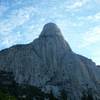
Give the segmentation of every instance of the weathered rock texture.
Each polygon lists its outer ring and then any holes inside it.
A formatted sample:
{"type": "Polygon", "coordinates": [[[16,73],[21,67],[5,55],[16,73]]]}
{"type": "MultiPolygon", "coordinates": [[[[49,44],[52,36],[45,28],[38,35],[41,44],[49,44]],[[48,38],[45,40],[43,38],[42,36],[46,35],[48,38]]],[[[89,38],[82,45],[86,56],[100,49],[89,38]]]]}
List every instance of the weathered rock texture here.
{"type": "Polygon", "coordinates": [[[81,96],[82,96],[82,92],[87,91],[89,90],[87,89],[91,89],[94,98],[97,97],[99,98],[100,88],[100,68],[98,67],[96,67],[95,63],[91,60],[82,56],[78,55],[73,52],[68,44],[64,39],[59,28],[53,23],[49,23],[45,25],[39,37],[29,44],[23,45],[17,45],[7,49],[0,51],[0,69],[2,70],[11,71],[13,72],[15,76],[15,80],[19,83],[31,84],[32,85],[42,88],[43,91],[48,92],[51,90],[52,90],[55,95],[56,96],[60,95],[60,91],[64,90],[67,94],[69,99],[72,100],[80,100],[81,96]]]}

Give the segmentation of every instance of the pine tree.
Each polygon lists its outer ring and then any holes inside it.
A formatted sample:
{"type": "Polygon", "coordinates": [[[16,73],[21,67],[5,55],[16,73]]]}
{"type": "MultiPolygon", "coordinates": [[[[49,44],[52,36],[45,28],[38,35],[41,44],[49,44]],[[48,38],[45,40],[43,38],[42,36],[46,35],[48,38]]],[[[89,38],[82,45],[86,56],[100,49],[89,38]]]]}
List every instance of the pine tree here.
{"type": "Polygon", "coordinates": [[[57,100],[55,96],[53,95],[52,91],[50,91],[49,98],[49,100],[57,100]]]}
{"type": "Polygon", "coordinates": [[[67,100],[67,94],[65,90],[62,90],[61,93],[61,100],[67,100]]]}

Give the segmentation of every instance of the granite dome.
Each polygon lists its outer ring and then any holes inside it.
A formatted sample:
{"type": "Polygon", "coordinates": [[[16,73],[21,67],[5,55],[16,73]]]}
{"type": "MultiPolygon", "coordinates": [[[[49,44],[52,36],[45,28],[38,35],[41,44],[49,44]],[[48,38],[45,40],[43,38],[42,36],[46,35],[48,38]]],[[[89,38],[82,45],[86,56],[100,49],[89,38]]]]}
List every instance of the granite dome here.
{"type": "Polygon", "coordinates": [[[49,23],[45,24],[42,31],[40,35],[40,37],[45,36],[61,36],[62,38],[62,34],[60,30],[56,24],[54,23],[49,23]]]}
{"type": "Polygon", "coordinates": [[[49,23],[44,26],[43,30],[40,35],[39,38],[36,39],[32,42],[28,44],[24,45],[16,45],[10,48],[0,51],[0,70],[10,71],[14,73],[15,78],[16,82],[20,83],[20,84],[24,83],[25,84],[29,84],[40,88],[47,93],[48,93],[52,90],[56,97],[57,95],[58,99],[59,100],[63,100],[59,98],[59,92],[60,94],[62,90],[67,91],[65,92],[68,96],[68,100],[81,100],[81,98],[80,98],[83,94],[83,92],[87,93],[88,89],[91,89],[94,98],[99,98],[99,99],[93,99],[96,100],[100,100],[100,75],[100,71],[99,67],[97,68],[96,64],[91,60],[83,56],[81,56],[73,52],[70,47],[66,40],[64,39],[59,28],[58,28],[56,24],[52,23],[49,23]]]}

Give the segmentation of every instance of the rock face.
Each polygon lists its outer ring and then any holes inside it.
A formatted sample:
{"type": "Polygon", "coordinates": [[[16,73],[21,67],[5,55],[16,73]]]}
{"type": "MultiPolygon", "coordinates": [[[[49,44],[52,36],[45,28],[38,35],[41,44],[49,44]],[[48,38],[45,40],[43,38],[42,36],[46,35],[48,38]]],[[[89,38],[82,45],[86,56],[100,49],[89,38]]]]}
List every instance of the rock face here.
{"type": "Polygon", "coordinates": [[[10,86],[14,83],[14,79],[13,74],[12,72],[8,72],[2,71],[0,69],[0,86],[10,86]]]}
{"type": "Polygon", "coordinates": [[[83,91],[87,91],[88,89],[92,89],[92,91],[94,98],[97,97],[99,98],[100,95],[98,95],[100,92],[100,68],[97,68],[94,62],[93,62],[89,59],[82,56],[78,55],[73,52],[68,44],[64,39],[59,28],[58,28],[56,24],[52,23],[49,23],[45,25],[39,37],[29,44],[23,45],[16,45],[10,48],[0,51],[0,69],[3,70],[7,71],[11,71],[14,73],[15,79],[18,83],[22,83],[29,84],[39,87],[44,91],[46,92],[50,92],[52,90],[55,95],[56,96],[60,94],[60,91],[64,90],[67,93],[69,100],[80,100],[83,91]],[[98,75],[97,73],[98,71],[98,75]]]}

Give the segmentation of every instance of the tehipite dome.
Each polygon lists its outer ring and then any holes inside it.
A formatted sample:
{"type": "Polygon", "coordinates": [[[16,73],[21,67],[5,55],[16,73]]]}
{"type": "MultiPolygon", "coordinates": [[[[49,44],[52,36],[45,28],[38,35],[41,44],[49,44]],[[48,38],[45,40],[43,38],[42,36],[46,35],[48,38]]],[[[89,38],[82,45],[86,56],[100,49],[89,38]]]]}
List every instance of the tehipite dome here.
{"type": "Polygon", "coordinates": [[[49,23],[45,24],[42,31],[40,35],[40,37],[47,36],[58,36],[62,37],[61,31],[60,30],[56,24],[54,23],[49,23]]]}
{"type": "MultiPolygon", "coordinates": [[[[0,70],[8,71],[13,72],[14,76],[16,82],[20,84],[32,85],[38,87],[46,92],[46,94],[50,93],[50,91],[55,94],[58,98],[58,100],[62,100],[61,95],[57,95],[62,93],[63,91],[66,96],[68,96],[68,100],[81,100],[81,96],[85,94],[82,93],[86,93],[88,97],[87,93],[91,94],[91,93],[98,98],[93,100],[100,100],[100,72],[99,68],[96,67],[95,63],[85,57],[79,55],[73,52],[67,42],[63,37],[60,30],[55,23],[49,23],[44,26],[43,30],[40,35],[40,37],[36,39],[32,42],[30,44],[24,45],[16,45],[10,48],[0,51],[0,70]]],[[[44,96],[43,94],[43,99],[45,99],[44,96]]]]}

